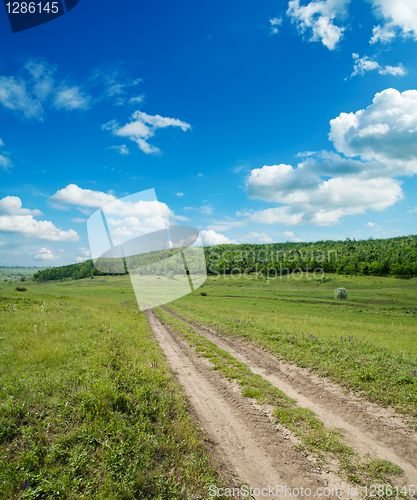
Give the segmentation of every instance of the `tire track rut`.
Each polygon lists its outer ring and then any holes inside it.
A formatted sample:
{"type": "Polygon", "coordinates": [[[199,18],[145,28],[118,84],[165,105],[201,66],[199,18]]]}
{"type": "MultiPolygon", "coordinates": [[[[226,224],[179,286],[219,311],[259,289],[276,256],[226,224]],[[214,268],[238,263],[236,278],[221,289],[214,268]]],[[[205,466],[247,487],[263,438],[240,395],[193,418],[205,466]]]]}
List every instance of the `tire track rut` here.
{"type": "MultiPolygon", "coordinates": [[[[197,418],[214,443],[217,457],[221,457],[221,465],[236,476],[253,487],[262,489],[269,486],[284,485],[290,488],[310,488],[313,493],[319,487],[342,488],[343,494],[340,498],[346,498],[347,484],[331,473],[323,474],[317,471],[314,458],[308,453],[297,452],[289,439],[284,436],[270,420],[267,414],[235,390],[232,384],[212,370],[208,359],[199,357],[190,347],[187,341],[165,325],[156,316],[152,310],[146,310],[147,317],[155,336],[164,352],[171,369],[175,372],[189,399],[193,410],[197,418]]],[[[286,498],[284,494],[275,494],[268,498],[286,498]]]]}
{"type": "Polygon", "coordinates": [[[164,310],[193,328],[197,332],[240,361],[244,363],[255,373],[260,375],[293,399],[301,406],[312,410],[327,427],[336,427],[343,430],[345,441],[363,455],[368,453],[374,458],[386,459],[400,466],[404,471],[408,484],[417,484],[417,470],[416,466],[417,448],[417,435],[397,413],[369,403],[352,394],[346,394],[336,384],[323,380],[308,370],[281,362],[266,349],[244,341],[239,338],[231,338],[220,334],[206,327],[187,320],[164,306],[164,310]]]}

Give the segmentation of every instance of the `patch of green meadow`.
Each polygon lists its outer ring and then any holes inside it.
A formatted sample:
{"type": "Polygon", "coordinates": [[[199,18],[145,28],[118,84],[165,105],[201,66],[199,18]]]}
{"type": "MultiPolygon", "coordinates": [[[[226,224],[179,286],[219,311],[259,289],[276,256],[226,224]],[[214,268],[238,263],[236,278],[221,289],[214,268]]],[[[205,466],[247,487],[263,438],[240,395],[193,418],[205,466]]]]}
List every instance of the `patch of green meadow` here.
{"type": "Polygon", "coordinates": [[[144,314],[139,312],[131,289],[124,277],[89,284],[95,280],[44,285],[27,280],[27,292],[5,289],[0,290],[0,498],[9,499],[61,498],[66,499],[171,499],[206,498],[209,484],[222,485],[222,481],[211,463],[200,436],[187,413],[187,399],[182,389],[171,375],[144,314]]]}
{"type": "Polygon", "coordinates": [[[188,319],[210,326],[224,334],[244,337],[267,348],[277,357],[311,369],[345,386],[358,391],[369,400],[393,407],[403,413],[417,417],[417,320],[409,311],[417,307],[417,279],[403,280],[381,277],[343,277],[330,275],[324,283],[293,278],[280,280],[250,279],[234,279],[229,276],[217,278],[209,277],[203,286],[188,295],[169,304],[170,308],[188,319]],[[333,290],[340,287],[348,288],[349,296],[347,300],[338,300],[333,297],[333,290]],[[390,315],[385,314],[388,300],[390,305],[390,315]],[[364,316],[359,310],[370,312],[364,316]]]}
{"type": "Polygon", "coordinates": [[[340,432],[336,429],[325,429],[324,425],[311,410],[297,406],[295,401],[258,374],[254,374],[247,365],[237,360],[227,352],[219,348],[215,344],[196,332],[189,326],[159,307],[154,310],[162,321],[184,337],[200,356],[208,358],[212,365],[212,369],[220,372],[231,381],[236,381],[241,387],[241,392],[244,397],[253,398],[260,404],[269,404],[274,406],[274,413],[276,420],[293,432],[300,438],[302,444],[297,446],[298,451],[308,450],[315,453],[318,457],[319,461],[325,463],[328,459],[336,458],[340,465],[340,474],[349,481],[361,485],[378,483],[393,484],[403,473],[402,469],[396,465],[386,460],[374,460],[362,457],[351,447],[347,445],[342,441],[340,432]]]}

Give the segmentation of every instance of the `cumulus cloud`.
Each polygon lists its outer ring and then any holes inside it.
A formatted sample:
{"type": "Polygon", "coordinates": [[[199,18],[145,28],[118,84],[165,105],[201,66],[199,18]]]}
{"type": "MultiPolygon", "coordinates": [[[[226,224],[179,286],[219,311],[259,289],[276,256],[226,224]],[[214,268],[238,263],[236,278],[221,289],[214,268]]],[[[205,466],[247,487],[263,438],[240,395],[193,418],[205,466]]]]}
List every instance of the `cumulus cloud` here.
{"type": "Polygon", "coordinates": [[[163,117],[159,115],[150,115],[136,110],[133,114],[130,122],[121,127],[116,120],[112,120],[102,126],[103,130],[111,131],[113,135],[121,137],[126,137],[135,142],[142,151],[147,154],[160,154],[161,150],[147,141],[154,136],[157,130],[169,127],[178,127],[185,131],[191,129],[191,125],[174,118],[163,117]]]}
{"type": "Polygon", "coordinates": [[[0,215],[0,232],[20,234],[27,237],[31,237],[42,240],[55,241],[78,241],[80,237],[74,230],[63,231],[59,229],[50,221],[38,221],[34,219],[33,215],[0,215]]]}
{"type": "Polygon", "coordinates": [[[180,192],[176,193],[176,196],[181,197],[185,196],[184,195],[184,193],[180,192]]]}
{"type": "Polygon", "coordinates": [[[320,41],[330,50],[334,50],[343,35],[344,28],[335,25],[333,21],[338,17],[343,18],[346,12],[346,7],[350,0],[331,0],[313,1],[304,6],[300,6],[299,0],[291,0],[288,5],[287,16],[291,17],[291,22],[294,23],[302,34],[308,33],[310,41],[320,41]]]}
{"type": "Polygon", "coordinates": [[[7,196],[0,200],[0,215],[44,215],[41,211],[36,209],[34,210],[26,209],[22,208],[22,203],[19,197],[12,196],[7,196]]]}
{"type": "Polygon", "coordinates": [[[390,88],[376,94],[371,105],[354,113],[342,113],[336,118],[330,121],[331,128],[329,137],[334,143],[335,148],[346,156],[354,157],[359,156],[363,160],[376,160],[385,165],[392,175],[411,175],[417,173],[417,90],[411,90],[400,93],[398,90],[390,88]]]}
{"type": "Polygon", "coordinates": [[[115,196],[98,191],[95,191],[87,189],[83,189],[74,184],[70,184],[50,197],[50,200],[55,203],[62,204],[73,205],[81,207],[95,208],[99,208],[116,200],[115,196]]]}
{"type": "Polygon", "coordinates": [[[156,200],[150,201],[146,201],[140,200],[136,202],[129,201],[125,201],[118,199],[109,206],[103,208],[104,213],[114,215],[144,219],[148,219],[160,214],[166,218],[172,218],[176,214],[164,203],[156,200]]]}
{"type": "Polygon", "coordinates": [[[417,90],[412,90],[401,93],[394,89],[388,89],[375,95],[371,105],[354,113],[342,113],[330,122],[330,137],[338,153],[327,151],[302,156],[303,161],[296,166],[284,164],[268,166],[252,170],[247,180],[246,191],[249,198],[280,204],[275,207],[261,210],[250,215],[248,221],[267,224],[282,223],[287,225],[316,224],[325,226],[338,223],[343,216],[361,214],[369,210],[380,211],[403,199],[402,182],[395,177],[405,175],[417,174],[417,90]]]}
{"type": "Polygon", "coordinates": [[[33,257],[34,260],[42,261],[42,260],[46,261],[51,260],[55,260],[60,258],[59,256],[57,257],[53,255],[52,251],[46,248],[41,248],[33,257]]]}
{"type": "Polygon", "coordinates": [[[283,236],[284,236],[288,238],[293,238],[295,236],[293,232],[289,231],[285,231],[284,233],[283,231],[283,236]]]}
{"type": "Polygon", "coordinates": [[[384,20],[384,24],[375,27],[373,31],[373,36],[370,43],[383,42],[390,42],[395,36],[397,32],[404,37],[411,37],[417,40],[417,3],[413,0],[370,0],[374,8],[376,15],[380,17],[384,20]]]}
{"type": "Polygon", "coordinates": [[[211,246],[223,244],[237,244],[236,240],[232,240],[221,234],[216,232],[213,230],[202,230],[201,232],[200,230],[200,235],[205,246],[211,246]]]}
{"type": "Polygon", "coordinates": [[[403,76],[407,74],[402,64],[396,66],[392,66],[388,65],[383,67],[380,66],[378,62],[367,56],[360,58],[359,54],[353,53],[352,55],[355,61],[354,64],[354,69],[351,76],[360,75],[364,75],[367,71],[377,70],[379,74],[383,74],[384,75],[389,74],[395,76],[403,76]]]}
{"type": "MultiPolygon", "coordinates": [[[[333,157],[331,166],[334,171],[339,170],[339,175],[326,180],[321,177],[330,172],[326,166],[330,161],[320,162],[321,158],[315,159],[299,165],[296,169],[289,165],[267,166],[252,171],[247,183],[247,193],[250,198],[283,204],[283,206],[259,211],[254,213],[249,219],[254,222],[267,224],[280,223],[287,225],[298,225],[310,223],[327,226],[339,222],[341,218],[347,215],[353,215],[365,213],[369,209],[380,211],[392,205],[403,198],[401,186],[402,182],[391,178],[369,176],[365,171],[360,174],[348,174],[336,164],[333,157]]],[[[363,171],[367,168],[361,162],[357,162],[363,171]]]]}

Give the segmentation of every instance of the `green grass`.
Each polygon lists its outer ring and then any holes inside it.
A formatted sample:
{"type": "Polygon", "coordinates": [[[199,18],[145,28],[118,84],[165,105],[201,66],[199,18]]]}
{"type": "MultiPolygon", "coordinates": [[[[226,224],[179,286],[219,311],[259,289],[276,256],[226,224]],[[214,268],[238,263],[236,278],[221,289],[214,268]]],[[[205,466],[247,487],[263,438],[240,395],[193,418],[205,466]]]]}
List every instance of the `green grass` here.
{"type": "Polygon", "coordinates": [[[347,387],[361,392],[368,400],[392,407],[413,417],[417,417],[417,320],[409,311],[416,306],[417,279],[401,280],[390,278],[330,276],[330,280],[325,283],[320,283],[289,279],[272,281],[268,283],[264,280],[233,280],[229,277],[217,279],[209,278],[202,288],[170,304],[170,308],[189,319],[208,325],[225,334],[244,337],[268,348],[275,356],[311,369],[347,387]],[[343,286],[349,290],[349,300],[342,301],[334,299],[332,290],[343,286]],[[388,299],[393,313],[389,317],[381,312],[388,299]],[[202,297],[201,292],[208,294],[202,297]]]}
{"type": "Polygon", "coordinates": [[[7,282],[11,281],[20,280],[22,277],[26,279],[32,277],[41,267],[37,268],[29,267],[0,267],[0,286],[3,284],[8,284],[7,282]]]}
{"type": "Polygon", "coordinates": [[[269,382],[253,372],[243,363],[237,360],[227,352],[218,348],[215,344],[196,332],[189,326],[158,307],[154,311],[163,321],[180,334],[193,346],[200,356],[208,358],[212,364],[212,368],[219,371],[230,380],[236,381],[242,387],[241,392],[244,397],[255,398],[259,403],[273,404],[276,420],[295,433],[302,440],[302,445],[298,447],[299,451],[307,449],[317,454],[320,460],[327,460],[329,456],[337,458],[341,467],[341,474],[350,481],[361,485],[372,484],[377,480],[389,484],[394,476],[402,476],[404,472],[397,466],[387,461],[375,460],[360,457],[358,453],[340,439],[340,432],[336,429],[325,429],[323,424],[310,409],[297,407],[295,401],[269,382]]]}
{"type": "Polygon", "coordinates": [[[132,295],[122,279],[120,286],[101,287],[95,297],[81,294],[93,290],[86,282],[71,286],[65,283],[42,287],[28,280],[26,292],[4,289],[0,293],[0,499],[62,498],[67,499],[170,499],[206,498],[209,484],[222,485],[222,481],[210,461],[202,440],[187,413],[187,400],[183,391],[170,374],[143,313],[139,313],[132,295]],[[120,301],[121,291],[126,291],[127,300],[120,301]]]}

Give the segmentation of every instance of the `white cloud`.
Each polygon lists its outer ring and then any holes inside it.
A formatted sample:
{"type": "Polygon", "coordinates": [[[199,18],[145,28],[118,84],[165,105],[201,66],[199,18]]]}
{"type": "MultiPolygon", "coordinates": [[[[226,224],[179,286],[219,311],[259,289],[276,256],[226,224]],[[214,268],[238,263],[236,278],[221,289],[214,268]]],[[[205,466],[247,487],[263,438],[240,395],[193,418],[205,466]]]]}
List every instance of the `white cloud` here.
{"type": "Polygon", "coordinates": [[[377,224],[371,222],[367,222],[369,223],[365,224],[365,227],[377,227],[377,224]]]}
{"type": "Polygon", "coordinates": [[[34,260],[39,260],[37,261],[46,260],[55,260],[59,258],[61,258],[53,255],[51,250],[49,250],[46,248],[41,248],[33,257],[34,260]]]}
{"type": "Polygon", "coordinates": [[[89,109],[91,100],[91,96],[85,94],[78,86],[68,87],[64,86],[56,92],[53,104],[56,109],[63,109],[67,111],[78,110],[85,110],[89,109]]]}
{"type": "Polygon", "coordinates": [[[92,98],[83,91],[80,86],[69,86],[62,81],[57,80],[55,77],[56,68],[45,62],[41,62],[30,60],[25,64],[20,72],[20,76],[0,76],[0,105],[27,119],[35,119],[39,121],[43,121],[45,116],[45,104],[51,103],[55,109],[61,109],[69,111],[77,109],[89,109],[92,98]]]}
{"type": "Polygon", "coordinates": [[[343,18],[346,12],[346,7],[350,0],[331,0],[313,1],[304,6],[300,6],[299,0],[291,0],[288,5],[287,15],[291,18],[291,22],[296,24],[302,34],[309,33],[311,41],[320,41],[330,50],[334,50],[343,35],[344,28],[335,25],[333,22],[337,17],[343,18]]]}
{"type": "Polygon", "coordinates": [[[47,221],[38,221],[34,219],[32,215],[0,215],[0,232],[14,233],[43,240],[54,241],[78,241],[80,237],[74,230],[63,231],[54,226],[53,222],[47,221]]]}
{"type": "Polygon", "coordinates": [[[126,156],[130,154],[130,152],[126,145],[124,144],[122,145],[114,146],[110,146],[106,148],[109,149],[113,149],[117,151],[120,154],[124,156],[126,156]]]}
{"type": "Polygon", "coordinates": [[[91,257],[91,255],[90,250],[84,247],[79,247],[78,250],[78,252],[80,255],[76,257],[76,261],[79,262],[83,262],[91,257]]]}
{"type": "Polygon", "coordinates": [[[185,196],[184,195],[184,193],[180,192],[176,193],[176,196],[181,197],[185,196]]]}
{"type": "Polygon", "coordinates": [[[211,246],[223,244],[237,244],[236,240],[232,240],[223,235],[212,230],[202,230],[201,232],[200,230],[200,235],[205,246],[211,246]]]}
{"type": "Polygon", "coordinates": [[[397,31],[404,37],[412,37],[417,40],[417,3],[413,0],[370,0],[378,17],[383,18],[385,22],[382,26],[378,26],[374,28],[371,44],[379,41],[384,42],[388,42],[393,39],[397,31]]]}
{"type": "MultiPolygon", "coordinates": [[[[14,165],[9,157],[7,152],[4,152],[0,154],[0,170],[4,170],[5,171],[12,167],[14,165]]],[[[0,148],[4,147],[5,145],[1,138],[0,139],[0,148]]]]}
{"type": "Polygon", "coordinates": [[[38,98],[33,98],[28,90],[27,90],[25,81],[21,79],[16,79],[12,76],[8,77],[0,76],[0,104],[7,109],[14,111],[24,116],[25,118],[43,120],[44,112],[42,104],[38,98]]]}
{"type": "Polygon", "coordinates": [[[50,197],[50,200],[56,203],[61,204],[75,205],[80,207],[99,208],[116,200],[115,196],[98,191],[95,191],[87,189],[83,189],[74,184],[70,184],[50,197]]]}
{"type": "Polygon", "coordinates": [[[358,74],[362,75],[369,71],[377,70],[379,74],[389,74],[395,76],[403,76],[407,74],[402,64],[396,66],[392,66],[388,65],[384,67],[381,67],[378,62],[367,56],[360,58],[359,54],[353,53],[352,55],[355,61],[354,65],[354,69],[351,76],[359,75],[358,74]]]}
{"type": "Polygon", "coordinates": [[[103,98],[111,100],[114,99],[113,104],[118,105],[122,105],[126,103],[138,103],[143,101],[144,97],[143,95],[137,96],[129,96],[130,90],[138,85],[143,81],[139,78],[134,79],[129,77],[118,67],[107,67],[106,69],[96,69],[91,80],[96,84],[103,86],[103,98]]]}
{"type": "Polygon", "coordinates": [[[20,198],[13,196],[7,196],[0,200],[0,215],[43,215],[41,211],[36,209],[35,210],[25,209],[22,208],[22,203],[20,198]]]}
{"type": "Polygon", "coordinates": [[[80,223],[85,223],[89,220],[88,219],[82,218],[73,218],[71,219],[73,222],[80,223]]]}
{"type": "Polygon", "coordinates": [[[282,23],[282,18],[278,17],[276,17],[269,20],[271,26],[270,29],[270,34],[273,35],[278,33],[278,28],[282,23]]]}
{"type": "Polygon", "coordinates": [[[285,231],[284,233],[283,231],[283,236],[290,238],[293,238],[295,236],[293,232],[289,231],[285,231]]]}
{"type": "Polygon", "coordinates": [[[40,101],[44,101],[53,91],[55,83],[54,78],[55,68],[51,66],[45,62],[39,62],[34,60],[30,60],[24,65],[24,69],[29,73],[32,78],[33,85],[32,92],[40,101]]]}
{"type": "Polygon", "coordinates": [[[399,66],[392,66],[388,65],[380,69],[379,72],[381,74],[389,74],[395,76],[403,76],[407,74],[402,64],[397,65],[399,66]]]}
{"type": "Polygon", "coordinates": [[[375,26],[373,29],[373,35],[370,41],[370,45],[378,42],[379,41],[382,43],[388,43],[393,40],[396,36],[395,31],[394,31],[390,28],[387,26],[382,27],[380,26],[375,26]]]}
{"type": "Polygon", "coordinates": [[[206,215],[210,215],[213,214],[213,207],[210,205],[204,205],[206,206],[201,206],[200,209],[201,212],[206,215]]]}
{"type": "Polygon", "coordinates": [[[405,91],[401,93],[395,89],[390,88],[376,94],[371,105],[354,113],[342,113],[336,118],[330,121],[331,129],[329,137],[333,142],[337,151],[351,157],[358,156],[367,161],[376,160],[385,165],[388,172],[394,176],[405,174],[411,175],[417,173],[417,90],[405,91]]]}
{"type": "Polygon", "coordinates": [[[286,165],[265,166],[261,169],[256,169],[252,171],[247,184],[247,193],[249,198],[256,198],[271,202],[275,202],[285,205],[278,207],[259,211],[250,216],[249,221],[268,224],[281,223],[287,225],[297,225],[309,223],[327,226],[339,222],[342,217],[364,213],[369,209],[380,211],[402,199],[403,195],[401,188],[402,182],[389,178],[371,176],[366,173],[367,166],[362,162],[356,161],[358,168],[362,167],[363,173],[353,173],[345,172],[340,168],[346,160],[341,159],[340,165],[335,161],[338,155],[333,155],[330,162],[327,157],[321,162],[315,159],[310,159],[296,168],[286,165]],[[327,177],[329,173],[334,175],[339,169],[339,174],[326,180],[322,179],[320,174],[327,177]]]}
{"type": "Polygon", "coordinates": [[[191,129],[191,125],[176,119],[156,115],[152,116],[137,110],[132,116],[132,121],[122,126],[117,123],[117,121],[113,120],[103,125],[101,129],[111,131],[115,136],[126,137],[135,142],[142,151],[147,154],[157,154],[161,153],[160,149],[148,143],[148,139],[152,138],[157,130],[169,127],[178,127],[185,131],[191,129]]]}
{"type": "Polygon", "coordinates": [[[339,222],[344,216],[362,214],[368,210],[381,211],[405,197],[401,188],[402,182],[394,177],[417,174],[417,89],[401,93],[394,89],[388,89],[375,95],[372,105],[355,113],[342,113],[330,122],[331,128],[329,136],[339,153],[324,151],[307,157],[295,167],[284,164],[268,166],[252,170],[247,180],[247,197],[277,203],[281,205],[253,213],[248,217],[249,222],[270,224],[281,223],[288,225],[313,224],[328,226],[339,222]]]}
{"type": "Polygon", "coordinates": [[[264,233],[252,232],[250,232],[246,235],[245,235],[243,239],[248,240],[252,240],[252,241],[256,239],[260,241],[261,242],[266,243],[273,242],[273,238],[271,238],[268,234],[264,233]]]}
{"type": "Polygon", "coordinates": [[[69,111],[90,109],[93,104],[106,100],[111,100],[115,105],[133,104],[137,105],[145,99],[143,95],[132,94],[132,89],[140,83],[142,79],[133,79],[121,74],[119,69],[108,68],[103,72],[95,71],[94,75],[82,84],[71,83],[56,76],[57,68],[44,61],[30,60],[20,69],[17,76],[0,76],[0,105],[23,118],[43,121],[45,117],[45,110],[48,105],[57,110],[69,111]],[[93,87],[97,90],[95,99],[84,89],[93,87]]]}
{"type": "Polygon", "coordinates": [[[104,206],[103,209],[104,213],[114,215],[128,217],[132,217],[132,223],[134,219],[148,219],[159,216],[160,213],[165,218],[173,218],[175,215],[173,211],[164,203],[156,200],[152,201],[144,201],[142,200],[135,202],[128,201],[128,202],[118,199],[113,202],[109,207],[104,206]]]}
{"type": "Polygon", "coordinates": [[[298,242],[299,243],[304,242],[302,239],[298,238],[292,238],[293,243],[294,242],[298,242]]]}
{"type": "Polygon", "coordinates": [[[143,102],[145,97],[142,93],[142,95],[134,96],[136,97],[131,97],[128,101],[129,104],[139,104],[143,102]]]}

